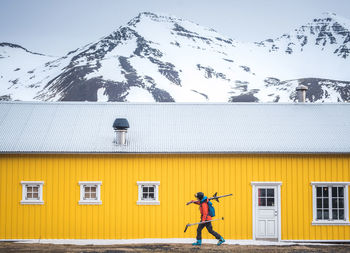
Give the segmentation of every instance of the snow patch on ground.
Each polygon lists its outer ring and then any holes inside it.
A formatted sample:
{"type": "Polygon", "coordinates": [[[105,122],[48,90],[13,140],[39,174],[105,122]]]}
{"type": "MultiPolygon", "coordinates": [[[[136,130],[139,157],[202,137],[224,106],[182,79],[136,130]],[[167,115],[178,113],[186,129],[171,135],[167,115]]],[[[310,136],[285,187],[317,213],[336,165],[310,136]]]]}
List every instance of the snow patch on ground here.
{"type": "Polygon", "coordinates": [[[95,70],[91,73],[90,73],[85,77],[87,80],[92,78],[99,77],[100,77],[105,80],[111,80],[117,82],[123,82],[125,79],[121,72],[119,62],[117,57],[110,57],[100,61],[101,66],[99,69],[95,70]]]}
{"type": "Polygon", "coordinates": [[[137,47],[137,43],[136,38],[132,38],[132,39],[124,41],[120,44],[117,46],[111,51],[105,55],[105,58],[107,58],[115,56],[120,56],[129,57],[133,55],[134,51],[137,47]]]}
{"type": "Polygon", "coordinates": [[[108,102],[108,97],[109,96],[105,95],[105,90],[107,89],[103,88],[101,88],[97,90],[97,101],[100,102],[108,102]]]}
{"type": "Polygon", "coordinates": [[[128,97],[127,95],[127,100],[130,102],[155,102],[155,101],[153,97],[148,91],[138,87],[130,87],[128,97]]]}

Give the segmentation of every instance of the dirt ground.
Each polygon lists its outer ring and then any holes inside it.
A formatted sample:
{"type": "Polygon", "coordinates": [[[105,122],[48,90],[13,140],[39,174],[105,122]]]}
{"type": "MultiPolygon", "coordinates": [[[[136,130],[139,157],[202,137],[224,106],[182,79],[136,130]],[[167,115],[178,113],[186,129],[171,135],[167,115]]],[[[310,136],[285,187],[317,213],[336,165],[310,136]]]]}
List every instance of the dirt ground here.
{"type": "Polygon", "coordinates": [[[279,252],[283,253],[292,252],[332,252],[337,253],[350,252],[350,244],[344,245],[327,245],[323,246],[317,245],[303,245],[281,246],[264,246],[230,245],[224,245],[218,246],[211,244],[205,244],[200,247],[196,247],[189,244],[140,244],[118,245],[71,245],[49,244],[31,244],[8,242],[0,242],[0,252],[53,252],[57,253],[62,252],[103,252],[107,253],[126,252],[202,252],[270,252],[279,252]]]}

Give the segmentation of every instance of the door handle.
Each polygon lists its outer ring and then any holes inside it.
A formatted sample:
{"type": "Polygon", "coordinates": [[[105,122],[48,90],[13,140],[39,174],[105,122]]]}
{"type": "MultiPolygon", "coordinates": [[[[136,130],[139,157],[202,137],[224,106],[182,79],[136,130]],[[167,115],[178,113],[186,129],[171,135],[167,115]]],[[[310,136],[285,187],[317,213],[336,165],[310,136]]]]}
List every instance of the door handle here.
{"type": "Polygon", "coordinates": [[[278,211],[275,211],[274,214],[276,217],[278,215],[278,211]]]}

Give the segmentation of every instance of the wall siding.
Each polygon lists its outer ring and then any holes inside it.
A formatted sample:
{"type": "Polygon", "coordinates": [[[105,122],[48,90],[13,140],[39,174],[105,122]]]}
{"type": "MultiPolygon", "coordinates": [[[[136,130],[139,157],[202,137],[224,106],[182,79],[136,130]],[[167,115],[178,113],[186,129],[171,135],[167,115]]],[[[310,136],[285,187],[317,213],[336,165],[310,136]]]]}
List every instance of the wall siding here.
{"type": "MultiPolygon", "coordinates": [[[[350,181],[350,155],[189,155],[89,155],[85,154],[39,155],[0,155],[0,239],[119,239],[142,238],[174,238],[195,237],[196,228],[191,226],[184,235],[185,224],[199,221],[198,205],[185,206],[186,202],[194,198],[193,194],[201,190],[210,196],[216,192],[223,194],[234,193],[233,197],[222,199],[220,203],[214,202],[218,218],[224,216],[226,220],[214,223],[214,229],[228,239],[252,239],[252,181],[281,181],[281,224],[282,240],[350,240],[350,226],[312,226],[312,181],[350,181]],[[136,206],[138,195],[137,181],[160,181],[159,192],[160,206],[136,206]],[[78,181],[102,181],[101,194],[102,205],[79,205],[80,191],[78,181]],[[21,205],[22,191],[21,180],[30,181],[44,181],[43,192],[44,205],[21,205]]],[[[212,238],[205,231],[204,238],[212,238]]]]}

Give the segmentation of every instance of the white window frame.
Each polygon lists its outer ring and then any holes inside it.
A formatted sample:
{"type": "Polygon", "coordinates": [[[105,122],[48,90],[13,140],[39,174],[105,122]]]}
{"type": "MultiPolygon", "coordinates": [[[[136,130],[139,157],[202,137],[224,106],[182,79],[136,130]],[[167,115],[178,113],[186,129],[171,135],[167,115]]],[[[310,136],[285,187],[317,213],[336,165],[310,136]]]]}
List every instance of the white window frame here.
{"type": "Polygon", "coordinates": [[[158,181],[137,181],[138,189],[138,198],[137,205],[160,205],[159,196],[159,188],[160,182],[158,181]],[[149,187],[154,186],[155,188],[154,195],[155,193],[155,200],[142,200],[142,186],[147,186],[149,187]]]}
{"type": "Polygon", "coordinates": [[[21,181],[22,187],[22,200],[19,202],[22,204],[43,205],[44,204],[43,197],[43,189],[44,181],[21,181]],[[39,198],[38,200],[32,199],[28,200],[26,199],[27,193],[27,187],[29,186],[39,186],[38,192],[39,198]]]}
{"type": "MultiPolygon", "coordinates": [[[[312,225],[350,225],[349,216],[349,207],[348,205],[349,201],[348,194],[348,190],[350,183],[350,182],[311,182],[312,189],[313,205],[313,218],[312,225]],[[344,187],[344,220],[331,220],[332,214],[332,202],[333,201],[329,201],[329,210],[330,210],[329,214],[330,220],[317,220],[317,208],[316,195],[317,197],[316,187],[344,187]]],[[[330,191],[329,196],[330,200],[331,200],[332,196],[330,191]]]]}
{"type": "Polygon", "coordinates": [[[100,205],[102,204],[101,197],[101,189],[102,181],[79,181],[80,189],[80,199],[78,203],[81,205],[100,205]],[[85,191],[85,186],[91,187],[92,186],[96,186],[96,200],[86,200],[84,199],[85,191]]]}

